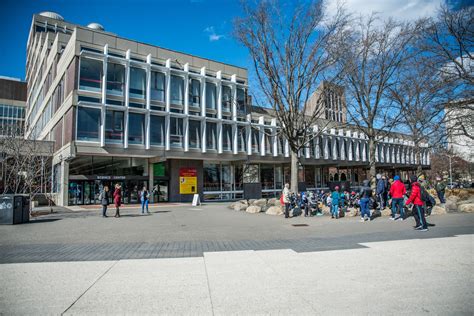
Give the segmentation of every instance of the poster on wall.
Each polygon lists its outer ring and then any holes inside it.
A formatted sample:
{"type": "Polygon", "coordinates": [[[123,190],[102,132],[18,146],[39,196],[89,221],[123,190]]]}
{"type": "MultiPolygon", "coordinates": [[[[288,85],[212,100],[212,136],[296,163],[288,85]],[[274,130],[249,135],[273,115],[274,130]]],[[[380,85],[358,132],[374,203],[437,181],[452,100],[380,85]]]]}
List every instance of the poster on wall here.
{"type": "Polygon", "coordinates": [[[197,172],[195,168],[180,168],[179,172],[180,190],[180,194],[196,194],[197,192],[197,172]]]}

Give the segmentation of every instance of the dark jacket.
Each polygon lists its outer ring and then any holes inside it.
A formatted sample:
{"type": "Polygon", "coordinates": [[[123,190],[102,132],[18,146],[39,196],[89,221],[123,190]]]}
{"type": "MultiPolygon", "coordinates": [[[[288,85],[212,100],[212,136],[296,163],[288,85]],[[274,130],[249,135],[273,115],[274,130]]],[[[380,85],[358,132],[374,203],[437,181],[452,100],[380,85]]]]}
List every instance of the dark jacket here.
{"type": "Polygon", "coordinates": [[[379,194],[383,194],[385,191],[385,186],[386,188],[384,180],[381,179],[377,181],[376,188],[376,192],[377,196],[379,194]]]}
{"type": "Polygon", "coordinates": [[[363,182],[363,186],[362,186],[360,191],[359,194],[360,198],[370,198],[372,195],[372,190],[370,187],[370,181],[368,180],[364,180],[363,182]]]}
{"type": "Polygon", "coordinates": [[[109,206],[109,192],[104,190],[102,193],[101,201],[101,205],[107,206],[108,204],[109,206]]]}

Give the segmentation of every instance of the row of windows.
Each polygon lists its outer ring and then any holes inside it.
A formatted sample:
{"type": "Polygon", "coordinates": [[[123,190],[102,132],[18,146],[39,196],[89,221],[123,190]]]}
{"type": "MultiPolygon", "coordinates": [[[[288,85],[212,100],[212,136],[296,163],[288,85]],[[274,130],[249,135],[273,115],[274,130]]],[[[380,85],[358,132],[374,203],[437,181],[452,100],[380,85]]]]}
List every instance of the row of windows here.
{"type": "MultiPolygon", "coordinates": [[[[81,90],[100,93],[102,91],[103,61],[90,58],[82,57],[80,61],[79,88],[81,90]]],[[[107,61],[106,90],[106,94],[117,101],[116,105],[123,105],[123,99],[125,96],[126,74],[126,66],[121,64],[107,61]]],[[[128,89],[130,101],[129,106],[143,108],[145,107],[146,91],[146,69],[130,66],[129,81],[129,85],[128,89]]],[[[163,106],[166,102],[166,80],[168,80],[165,73],[157,71],[151,71],[150,78],[150,95],[151,109],[158,110],[163,110],[163,106]]],[[[185,82],[184,77],[173,74],[169,76],[170,84],[170,105],[184,106],[185,82]]],[[[198,108],[201,107],[202,96],[201,81],[194,78],[189,78],[188,83],[188,92],[189,106],[198,108]]],[[[205,99],[206,108],[212,110],[217,110],[217,84],[206,80],[205,99]]],[[[224,85],[222,87],[222,108],[223,112],[231,112],[232,108],[232,87],[224,85]]],[[[242,88],[237,88],[237,108],[242,111],[245,111],[245,92],[242,88]]],[[[197,109],[198,116],[201,110],[197,109]]]]}
{"type": "Polygon", "coordinates": [[[24,119],[25,113],[25,108],[21,106],[8,105],[0,104],[0,118],[13,118],[24,119]]]}

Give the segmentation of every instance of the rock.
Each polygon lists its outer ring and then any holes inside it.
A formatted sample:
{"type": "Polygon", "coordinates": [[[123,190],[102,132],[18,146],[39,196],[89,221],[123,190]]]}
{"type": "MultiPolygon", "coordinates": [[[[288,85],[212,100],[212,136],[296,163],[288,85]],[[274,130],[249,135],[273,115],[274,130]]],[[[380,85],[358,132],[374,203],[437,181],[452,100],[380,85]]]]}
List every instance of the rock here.
{"type": "Polygon", "coordinates": [[[386,208],[382,210],[381,213],[382,216],[391,216],[391,210],[388,208],[386,208]]]}
{"type": "Polygon", "coordinates": [[[234,207],[238,204],[240,203],[238,202],[234,202],[228,205],[229,210],[230,209],[234,209],[234,207]]]}
{"type": "Polygon", "coordinates": [[[431,213],[433,215],[443,215],[447,213],[446,210],[446,208],[438,205],[435,205],[432,210],[431,213]]]}
{"type": "Polygon", "coordinates": [[[246,200],[239,200],[238,202],[242,204],[247,204],[248,206],[248,201],[246,200]]]}
{"type": "Polygon", "coordinates": [[[273,198],[272,198],[268,200],[267,205],[271,206],[275,206],[280,205],[279,199],[273,198]]]}
{"type": "Polygon", "coordinates": [[[235,204],[233,209],[236,211],[245,211],[247,209],[248,205],[241,203],[237,203],[235,204]]]}
{"type": "Polygon", "coordinates": [[[279,206],[270,206],[265,213],[269,215],[280,215],[284,214],[283,207],[279,206]]]}
{"type": "Polygon", "coordinates": [[[474,213],[474,203],[470,203],[468,204],[460,204],[458,210],[461,212],[470,213],[474,213]]]}
{"type": "Polygon", "coordinates": [[[302,215],[302,210],[300,208],[296,207],[294,209],[290,210],[289,215],[290,217],[294,217],[302,215]]]}
{"type": "Polygon", "coordinates": [[[262,207],[265,206],[267,204],[267,200],[265,199],[257,199],[259,200],[255,200],[249,205],[262,207]]]}
{"type": "Polygon", "coordinates": [[[464,200],[469,198],[470,196],[470,195],[469,191],[465,190],[460,190],[458,194],[456,195],[458,196],[460,200],[464,200]]]}
{"type": "Polygon", "coordinates": [[[248,201],[248,205],[253,205],[253,203],[257,200],[255,199],[249,199],[248,201]]]}
{"type": "Polygon", "coordinates": [[[347,216],[350,217],[355,217],[359,215],[360,213],[359,214],[359,209],[355,208],[348,208],[347,216]]]}
{"type": "Polygon", "coordinates": [[[261,207],[253,205],[252,205],[248,207],[247,206],[246,212],[249,213],[257,213],[261,212],[261,207]]]}
{"type": "Polygon", "coordinates": [[[452,195],[446,199],[445,207],[447,212],[456,212],[458,209],[457,203],[456,203],[459,199],[459,197],[452,195]]]}

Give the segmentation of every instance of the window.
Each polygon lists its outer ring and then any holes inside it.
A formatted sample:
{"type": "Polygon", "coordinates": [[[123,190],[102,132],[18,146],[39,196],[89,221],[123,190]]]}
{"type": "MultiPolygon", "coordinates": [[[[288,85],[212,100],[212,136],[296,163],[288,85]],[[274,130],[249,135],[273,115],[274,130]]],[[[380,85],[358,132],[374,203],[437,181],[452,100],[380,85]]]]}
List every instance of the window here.
{"type": "Polygon", "coordinates": [[[161,116],[156,116],[152,115],[151,117],[150,115],[150,144],[153,145],[163,146],[164,144],[164,139],[165,131],[164,133],[165,123],[165,117],[161,116]]]}
{"type": "Polygon", "coordinates": [[[181,118],[174,117],[170,117],[170,145],[174,147],[182,147],[183,143],[183,119],[181,118]]]}
{"type": "Polygon", "coordinates": [[[88,58],[81,58],[80,63],[80,76],[79,89],[84,90],[97,92],[101,92],[101,85],[103,70],[103,65],[102,61],[88,58]]]}
{"type": "Polygon", "coordinates": [[[196,107],[200,107],[201,98],[200,97],[200,89],[201,89],[200,85],[200,81],[196,79],[190,79],[189,84],[189,105],[192,106],[196,107]]]}
{"type": "Polygon", "coordinates": [[[109,61],[107,68],[107,94],[119,96],[123,97],[125,78],[125,67],[120,64],[110,63],[109,61]]]}
{"type": "Polygon", "coordinates": [[[238,150],[241,152],[246,152],[247,150],[247,143],[246,138],[247,140],[246,133],[246,127],[244,126],[238,126],[237,129],[238,129],[238,133],[237,138],[238,136],[238,150]]]}
{"type": "Polygon", "coordinates": [[[171,104],[179,105],[183,105],[184,103],[184,79],[181,77],[173,75],[171,75],[171,104]]]}
{"type": "Polygon", "coordinates": [[[151,100],[162,102],[165,102],[165,75],[164,73],[152,71],[151,74],[150,96],[151,100]]]}
{"type": "Polygon", "coordinates": [[[124,138],[124,112],[119,111],[106,110],[106,115],[105,136],[106,142],[115,143],[122,143],[124,138]]]}
{"type": "Polygon", "coordinates": [[[206,84],[206,108],[209,109],[216,109],[217,99],[216,89],[217,89],[215,84],[208,82],[206,84]]]}
{"type": "Polygon", "coordinates": [[[208,122],[206,124],[206,141],[207,149],[209,149],[213,150],[217,149],[217,125],[216,123],[208,122]]]}
{"type": "Polygon", "coordinates": [[[144,144],[145,127],[144,120],[144,115],[142,114],[133,113],[129,113],[129,125],[128,140],[130,144],[144,144]]]}
{"type": "Polygon", "coordinates": [[[222,86],[222,111],[225,112],[231,112],[231,101],[232,97],[231,92],[231,88],[228,86],[224,86],[226,85],[222,86]]]}
{"type": "Polygon", "coordinates": [[[304,177],[307,189],[308,188],[314,188],[316,187],[315,178],[315,170],[314,166],[305,166],[304,169],[304,173],[305,173],[304,177]]]}
{"type": "Polygon", "coordinates": [[[245,114],[246,113],[245,106],[245,91],[242,89],[238,88],[237,91],[237,111],[241,113],[241,114],[245,114]]]}
{"type": "Polygon", "coordinates": [[[206,191],[219,191],[221,190],[220,185],[220,180],[221,176],[220,171],[220,166],[219,164],[211,163],[204,162],[204,166],[203,171],[204,171],[203,190],[206,191]]]}
{"type": "Polygon", "coordinates": [[[274,189],[274,170],[273,165],[263,164],[262,163],[260,170],[261,177],[262,189],[274,189]]]}
{"type": "Polygon", "coordinates": [[[130,67],[130,81],[129,94],[130,98],[134,98],[143,99],[145,98],[146,84],[146,72],[144,69],[138,68],[130,67]]]}
{"type": "Polygon", "coordinates": [[[251,129],[252,141],[252,153],[259,153],[260,145],[260,141],[259,134],[260,134],[258,129],[253,128],[251,129]]]}
{"type": "Polygon", "coordinates": [[[232,126],[228,124],[224,124],[222,125],[223,129],[223,143],[222,143],[224,152],[225,151],[232,151],[232,145],[233,141],[232,132],[232,126]]]}
{"type": "Polygon", "coordinates": [[[101,110],[92,108],[78,107],[77,128],[77,140],[88,141],[99,141],[99,130],[100,124],[101,110]]]}
{"type": "Polygon", "coordinates": [[[191,120],[189,122],[189,147],[192,148],[201,148],[201,121],[191,120]]]}
{"type": "Polygon", "coordinates": [[[265,129],[265,153],[268,154],[272,154],[273,152],[273,134],[271,129],[265,129]]]}

